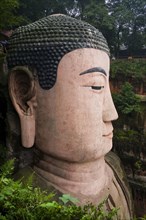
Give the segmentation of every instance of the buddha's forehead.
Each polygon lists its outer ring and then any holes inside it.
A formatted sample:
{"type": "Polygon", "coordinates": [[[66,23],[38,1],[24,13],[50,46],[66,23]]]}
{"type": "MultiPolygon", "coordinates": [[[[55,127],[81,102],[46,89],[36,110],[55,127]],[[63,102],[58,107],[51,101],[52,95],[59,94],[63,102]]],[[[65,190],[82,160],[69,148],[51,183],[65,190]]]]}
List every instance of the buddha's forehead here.
{"type": "MultiPolygon", "coordinates": [[[[81,78],[81,76],[90,73],[94,73],[98,72],[102,73],[106,76],[108,77],[109,75],[109,56],[105,52],[98,49],[88,48],[84,48],[80,49],[77,49],[65,55],[61,60],[58,66],[57,75],[57,79],[58,77],[60,78],[64,75],[68,75],[68,77],[77,77],[81,78]]],[[[94,75],[96,74],[91,74],[94,75]]]]}
{"type": "Polygon", "coordinates": [[[49,89],[53,87],[56,81],[57,75],[57,71],[58,65],[63,56],[72,51],[83,48],[91,48],[98,49],[104,51],[109,55],[109,50],[105,39],[101,33],[95,28],[89,24],[84,22],[67,16],[60,15],[49,16],[26,26],[21,27],[17,29],[13,35],[10,40],[10,45],[7,58],[9,68],[12,68],[16,66],[26,66],[35,67],[37,71],[40,86],[44,89],[49,89]]]}

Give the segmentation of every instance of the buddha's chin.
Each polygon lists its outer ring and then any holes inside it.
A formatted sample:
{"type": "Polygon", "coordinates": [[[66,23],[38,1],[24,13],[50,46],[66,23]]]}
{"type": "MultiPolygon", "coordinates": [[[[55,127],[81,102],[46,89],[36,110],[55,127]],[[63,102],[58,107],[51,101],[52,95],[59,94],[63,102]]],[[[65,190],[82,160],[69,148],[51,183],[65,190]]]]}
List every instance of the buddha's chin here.
{"type": "Polygon", "coordinates": [[[91,161],[96,160],[102,157],[103,157],[111,150],[112,146],[112,138],[107,138],[103,137],[101,142],[95,143],[84,143],[77,145],[78,144],[75,145],[71,144],[63,145],[60,143],[53,145],[53,146],[47,143],[45,146],[39,145],[36,146],[40,151],[46,155],[53,157],[60,160],[64,160],[70,162],[78,162],[82,163],[91,161]]]}

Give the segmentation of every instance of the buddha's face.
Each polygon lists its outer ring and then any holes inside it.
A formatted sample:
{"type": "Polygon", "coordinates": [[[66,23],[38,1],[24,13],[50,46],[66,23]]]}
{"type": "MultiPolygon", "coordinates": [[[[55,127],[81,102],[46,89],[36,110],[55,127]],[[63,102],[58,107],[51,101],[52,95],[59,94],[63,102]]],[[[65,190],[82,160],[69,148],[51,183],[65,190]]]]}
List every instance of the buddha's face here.
{"type": "Polygon", "coordinates": [[[65,160],[82,162],[96,159],[104,155],[109,152],[112,146],[113,127],[112,126],[111,121],[117,119],[117,114],[111,96],[109,85],[109,58],[107,54],[100,50],[87,48],[89,49],[78,49],[65,55],[61,60],[58,66],[57,73],[57,80],[53,88],[49,90],[45,90],[40,87],[38,81],[36,84],[36,98],[37,106],[35,116],[36,125],[35,138],[35,146],[45,153],[65,160]]]}
{"type": "Polygon", "coordinates": [[[30,72],[22,67],[17,67],[10,73],[9,88],[11,98],[20,119],[21,129],[22,145],[26,147],[31,147],[35,141],[35,147],[40,149],[43,153],[69,161],[78,162],[90,161],[99,158],[109,152],[112,146],[113,127],[112,126],[111,121],[117,119],[117,114],[111,96],[109,85],[109,58],[106,53],[97,49],[86,48],[82,49],[78,49],[66,54],[61,60],[58,66],[57,73],[57,79],[55,84],[50,90],[45,90],[40,87],[38,80],[34,80],[30,72]]]}

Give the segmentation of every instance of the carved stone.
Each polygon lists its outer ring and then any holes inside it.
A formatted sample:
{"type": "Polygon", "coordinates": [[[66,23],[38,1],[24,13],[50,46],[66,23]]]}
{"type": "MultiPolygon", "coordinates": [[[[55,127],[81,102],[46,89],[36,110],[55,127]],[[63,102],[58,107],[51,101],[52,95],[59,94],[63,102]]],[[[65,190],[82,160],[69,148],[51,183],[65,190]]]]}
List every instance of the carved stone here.
{"type": "MultiPolygon", "coordinates": [[[[118,116],[112,100],[109,85],[109,50],[106,41],[100,32],[89,24],[63,15],[53,15],[45,18],[27,26],[21,27],[13,34],[10,43],[9,53],[7,58],[10,71],[9,76],[9,90],[11,99],[20,119],[22,145],[28,148],[34,145],[37,150],[36,161],[32,169],[36,171],[36,176],[42,180],[49,189],[50,186],[61,193],[69,193],[80,200],[80,204],[91,202],[96,205],[106,198],[105,210],[109,210],[113,207],[121,208],[118,213],[118,218],[123,219],[130,219],[132,215],[131,199],[128,193],[128,189],[123,180],[124,175],[120,165],[112,166],[110,160],[105,161],[105,155],[110,151],[112,147],[113,127],[111,122],[117,119],[118,116]]],[[[112,161],[116,161],[114,155],[112,161]]]]}

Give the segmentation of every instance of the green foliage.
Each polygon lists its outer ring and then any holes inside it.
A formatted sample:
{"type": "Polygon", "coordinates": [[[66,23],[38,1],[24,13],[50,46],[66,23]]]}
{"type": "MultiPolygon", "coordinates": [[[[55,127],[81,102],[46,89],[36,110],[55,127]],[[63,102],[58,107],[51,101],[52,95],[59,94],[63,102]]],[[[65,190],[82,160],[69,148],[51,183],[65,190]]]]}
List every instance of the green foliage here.
{"type": "MultiPolygon", "coordinates": [[[[116,129],[114,133],[113,143],[114,149],[114,150],[119,156],[123,162],[124,162],[125,166],[130,165],[132,174],[134,175],[136,173],[142,175],[144,175],[145,171],[145,164],[141,157],[143,146],[143,138],[141,133],[137,131],[132,130],[128,130],[116,129]],[[128,160],[128,164],[127,162],[128,160]]],[[[127,171],[127,166],[126,169],[127,171]]]]}
{"type": "Polygon", "coordinates": [[[112,49],[111,46],[113,40],[112,35],[113,37],[113,17],[109,15],[107,6],[103,0],[98,1],[96,0],[89,0],[91,1],[86,1],[84,4],[83,10],[81,12],[80,17],[84,20],[91,24],[101,31],[104,36],[106,39],[110,47],[110,49],[112,49]]]}
{"type": "Polygon", "coordinates": [[[146,220],[146,215],[144,215],[144,216],[138,219],[139,220],[146,220]]]}
{"type": "Polygon", "coordinates": [[[146,64],[145,60],[137,60],[134,59],[130,60],[115,60],[111,62],[111,67],[110,74],[111,78],[116,79],[120,78],[123,79],[123,78],[126,79],[131,77],[135,79],[140,80],[146,77],[146,64]]]}
{"type": "Polygon", "coordinates": [[[133,220],[146,220],[146,215],[142,216],[144,217],[140,217],[138,218],[134,217],[133,220]]]}
{"type": "Polygon", "coordinates": [[[132,150],[133,148],[134,147],[138,148],[139,151],[139,144],[141,141],[141,135],[138,131],[132,130],[130,130],[126,131],[122,129],[116,129],[114,133],[114,143],[120,147],[122,151],[124,147],[128,149],[129,152],[131,148],[132,150]]]}
{"type": "Polygon", "coordinates": [[[76,204],[80,201],[77,199],[72,197],[68,194],[66,194],[61,197],[58,198],[65,204],[69,203],[67,202],[73,202],[71,203],[76,204]]]}
{"type": "Polygon", "coordinates": [[[104,208],[103,208],[105,201],[101,203],[97,208],[91,204],[86,205],[83,207],[74,205],[77,201],[77,200],[69,195],[64,195],[60,198],[60,202],[53,201],[53,195],[52,193],[48,195],[46,191],[42,191],[38,188],[33,188],[31,183],[31,179],[24,185],[19,181],[14,181],[11,177],[13,170],[13,165],[14,161],[9,161],[1,167],[0,180],[0,220],[32,220],[86,220],[108,220],[113,219],[113,217],[117,215],[117,209],[113,209],[107,213],[108,212],[104,212],[104,208]]]}
{"type": "Polygon", "coordinates": [[[74,15],[75,7],[75,1],[69,0],[59,0],[61,1],[55,0],[34,0],[29,1],[23,0],[19,0],[20,3],[17,12],[18,15],[22,15],[28,23],[31,22],[33,22],[46,16],[53,14],[58,14],[56,13],[65,14],[69,14],[74,15]]]}
{"type": "Polygon", "coordinates": [[[138,50],[142,49],[145,44],[145,34],[144,34],[140,32],[134,31],[136,32],[134,32],[127,37],[125,44],[128,48],[128,50],[130,53],[132,55],[138,51],[138,50]]]}
{"type": "Polygon", "coordinates": [[[115,94],[113,94],[113,98],[115,105],[117,109],[120,113],[128,115],[126,114],[128,114],[140,112],[140,98],[136,96],[134,92],[133,93],[133,88],[131,84],[127,82],[122,86],[122,87],[120,92],[115,94]]]}
{"type": "Polygon", "coordinates": [[[142,48],[145,44],[145,22],[146,13],[145,0],[107,0],[109,1],[101,0],[59,0],[61,1],[55,0],[33,0],[29,1],[23,0],[4,0],[0,2],[0,21],[2,21],[0,24],[0,29],[5,29],[5,28],[17,25],[29,23],[51,14],[60,13],[70,15],[77,18],[84,20],[90,23],[99,29],[107,39],[111,51],[114,55],[118,57],[118,53],[121,45],[125,45],[129,50],[130,53],[142,48]]]}
{"type": "Polygon", "coordinates": [[[141,160],[137,160],[134,165],[137,170],[141,170],[142,164],[141,160]]]}
{"type": "Polygon", "coordinates": [[[132,52],[133,48],[136,49],[141,49],[144,44],[145,44],[144,40],[142,40],[143,37],[145,34],[145,27],[146,9],[146,5],[145,0],[120,0],[122,1],[116,0],[108,0],[107,3],[107,7],[108,5],[110,15],[113,17],[114,26],[115,40],[114,44],[113,44],[115,51],[115,55],[118,56],[118,53],[121,45],[123,44],[128,47],[130,53],[132,52]],[[136,39],[139,34],[139,40],[136,39]],[[140,40],[144,42],[139,43],[140,40]]]}
{"type": "Polygon", "coordinates": [[[12,26],[19,25],[23,19],[22,16],[20,16],[16,15],[16,12],[19,6],[19,0],[4,0],[0,1],[0,30],[3,29],[11,28],[12,26]]]}
{"type": "Polygon", "coordinates": [[[99,1],[98,4],[96,0],[91,0],[85,7],[83,15],[83,19],[88,21],[91,24],[99,29],[104,31],[106,29],[112,29],[113,27],[112,18],[108,13],[108,11],[105,3],[103,2],[105,1],[99,1]]]}
{"type": "Polygon", "coordinates": [[[35,211],[36,209],[41,203],[48,202],[52,196],[52,194],[48,195],[44,192],[41,192],[39,188],[33,188],[30,183],[25,185],[25,186],[19,181],[13,181],[10,177],[13,171],[13,165],[14,161],[10,161],[1,167],[0,182],[0,220],[3,217],[6,217],[2,219],[32,219],[33,215],[35,216],[35,211]]]}

